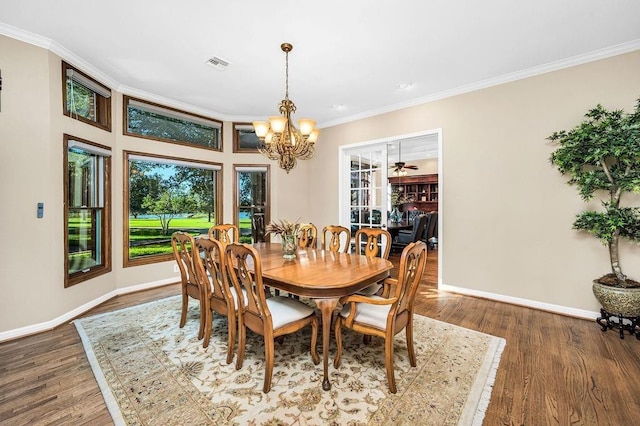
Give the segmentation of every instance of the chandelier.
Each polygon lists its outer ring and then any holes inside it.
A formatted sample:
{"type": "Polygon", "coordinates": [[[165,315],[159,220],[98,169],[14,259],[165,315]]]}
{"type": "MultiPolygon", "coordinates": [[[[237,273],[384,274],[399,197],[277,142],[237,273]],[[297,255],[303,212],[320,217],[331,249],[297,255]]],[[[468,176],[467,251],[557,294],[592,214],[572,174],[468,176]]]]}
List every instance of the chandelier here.
{"type": "Polygon", "coordinates": [[[303,160],[312,158],[314,151],[314,146],[319,134],[319,129],[315,128],[316,122],[310,119],[302,119],[298,120],[299,130],[293,124],[291,116],[296,110],[294,102],[289,99],[288,76],[288,54],[294,47],[288,43],[284,43],[280,46],[286,57],[286,74],[285,99],[280,102],[279,107],[280,116],[269,116],[268,122],[262,121],[253,122],[255,133],[259,140],[258,151],[271,160],[278,160],[279,166],[288,172],[296,166],[297,159],[303,160]]]}

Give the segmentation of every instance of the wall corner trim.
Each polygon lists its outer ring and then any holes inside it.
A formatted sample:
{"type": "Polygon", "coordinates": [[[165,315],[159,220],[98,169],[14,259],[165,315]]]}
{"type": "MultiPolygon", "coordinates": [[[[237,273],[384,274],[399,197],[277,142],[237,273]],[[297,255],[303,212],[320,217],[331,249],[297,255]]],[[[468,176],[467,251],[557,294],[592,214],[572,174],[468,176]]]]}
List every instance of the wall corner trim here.
{"type": "Polygon", "coordinates": [[[108,293],[82,305],[54,319],[36,324],[2,332],[0,332],[0,343],[6,341],[15,339],[50,330],[79,316],[94,307],[116,296],[122,295],[162,286],[179,282],[174,278],[170,278],[136,285],[114,290],[108,293]]]}
{"type": "Polygon", "coordinates": [[[531,308],[538,310],[549,312],[582,319],[594,320],[600,316],[599,312],[585,310],[568,307],[531,300],[487,292],[459,287],[443,284],[438,287],[439,290],[487,299],[531,308]]]}

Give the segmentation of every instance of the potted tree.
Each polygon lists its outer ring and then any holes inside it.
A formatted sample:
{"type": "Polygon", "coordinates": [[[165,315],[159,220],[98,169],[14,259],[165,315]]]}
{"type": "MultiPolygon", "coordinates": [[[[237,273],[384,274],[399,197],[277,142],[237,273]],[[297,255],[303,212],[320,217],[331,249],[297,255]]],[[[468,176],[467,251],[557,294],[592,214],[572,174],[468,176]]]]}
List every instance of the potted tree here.
{"type": "Polygon", "coordinates": [[[633,113],[627,114],[622,110],[609,111],[600,104],[587,112],[583,121],[569,131],[554,132],[548,139],[560,146],[550,157],[550,161],[564,175],[569,176],[568,184],[577,186],[581,198],[586,202],[596,197],[602,201],[602,209],[598,211],[585,211],[577,215],[572,228],[592,234],[608,247],[611,268],[611,272],[593,281],[593,293],[603,308],[598,322],[604,329],[618,327],[622,338],[624,327],[640,337],[638,326],[640,314],[640,283],[624,275],[619,256],[619,240],[624,239],[640,243],[640,207],[624,206],[622,200],[626,193],[627,198],[633,193],[640,193],[640,98],[633,113]]]}

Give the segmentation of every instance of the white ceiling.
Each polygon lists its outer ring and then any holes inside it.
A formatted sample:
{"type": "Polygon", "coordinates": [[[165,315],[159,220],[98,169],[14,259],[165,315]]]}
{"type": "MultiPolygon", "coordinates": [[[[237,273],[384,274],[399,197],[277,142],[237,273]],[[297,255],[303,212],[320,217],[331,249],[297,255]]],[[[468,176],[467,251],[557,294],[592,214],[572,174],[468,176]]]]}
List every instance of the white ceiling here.
{"type": "Polygon", "coordinates": [[[482,0],[347,0],[302,1],[290,0],[194,0],[183,2],[166,0],[89,2],[85,0],[2,0],[0,7],[0,33],[47,47],[118,91],[228,120],[249,121],[276,114],[277,103],[284,97],[284,56],[279,45],[285,41],[295,45],[290,55],[290,97],[299,108],[294,118],[312,117],[323,127],[554,69],[640,48],[640,0],[482,0]],[[204,63],[215,55],[231,64],[221,72],[204,63]],[[398,83],[409,82],[413,85],[408,91],[399,90],[398,83]],[[340,112],[332,106],[345,105],[340,112]]]}

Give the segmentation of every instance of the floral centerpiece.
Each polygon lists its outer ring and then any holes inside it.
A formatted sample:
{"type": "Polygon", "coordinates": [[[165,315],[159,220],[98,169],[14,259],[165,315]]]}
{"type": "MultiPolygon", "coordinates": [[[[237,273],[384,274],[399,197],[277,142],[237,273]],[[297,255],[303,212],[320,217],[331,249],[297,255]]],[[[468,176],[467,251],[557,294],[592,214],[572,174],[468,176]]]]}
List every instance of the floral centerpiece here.
{"type": "Polygon", "coordinates": [[[265,231],[267,233],[280,236],[284,253],[283,258],[292,259],[296,257],[297,242],[297,238],[300,228],[300,224],[298,220],[296,222],[292,222],[286,219],[283,219],[279,221],[272,221],[266,226],[265,231]]]}

